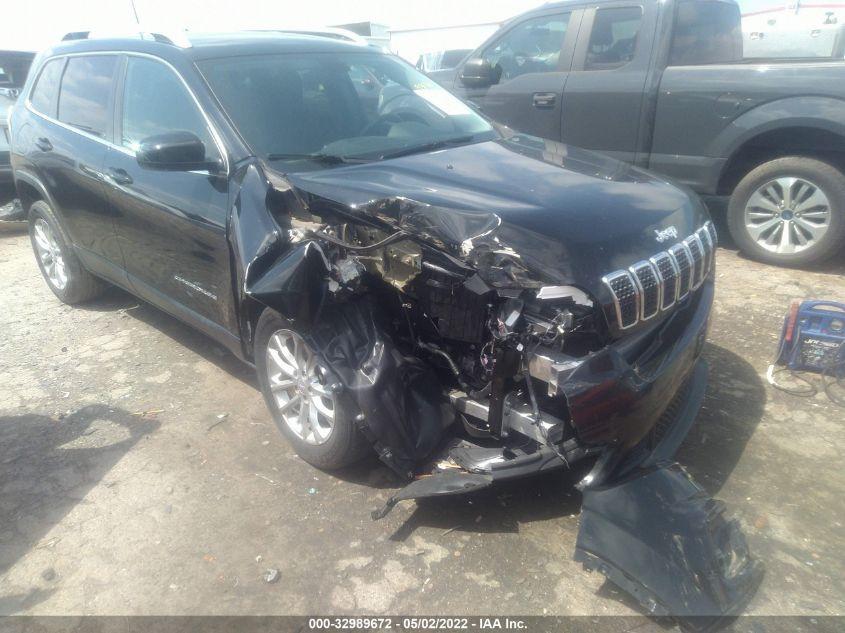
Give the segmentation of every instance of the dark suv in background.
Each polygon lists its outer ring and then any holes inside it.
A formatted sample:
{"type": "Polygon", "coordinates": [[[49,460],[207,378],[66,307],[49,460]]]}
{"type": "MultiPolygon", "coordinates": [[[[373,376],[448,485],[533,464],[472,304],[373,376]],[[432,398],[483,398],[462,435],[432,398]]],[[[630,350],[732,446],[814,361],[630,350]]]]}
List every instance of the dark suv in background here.
{"type": "Polygon", "coordinates": [[[10,158],[9,135],[7,127],[7,116],[23,87],[35,54],[21,51],[0,51],[0,220],[12,220],[24,218],[23,210],[17,205],[7,205],[14,199],[14,188],[10,158]]]}
{"type": "Polygon", "coordinates": [[[845,37],[840,37],[827,49],[802,58],[754,59],[744,55],[740,9],[733,0],[572,0],[547,3],[506,23],[455,70],[433,72],[431,76],[459,96],[476,104],[487,116],[520,131],[606,153],[618,159],[665,174],[709,197],[721,209],[727,201],[728,224],[735,243],[747,254],[768,263],[791,265],[807,264],[841,252],[845,241],[845,37]]]}
{"type": "Polygon", "coordinates": [[[577,557],[633,592],[656,612],[714,615],[738,609],[759,581],[759,567],[747,556],[741,535],[679,467],[667,466],[696,416],[707,382],[702,352],[712,304],[716,234],[701,201],[683,189],[613,159],[499,128],[404,61],[371,49],[317,37],[269,34],[195,36],[181,47],[161,34],[138,40],[69,41],[41,54],[11,120],[14,176],[29,218],[32,246],[47,283],[58,298],[73,305],[94,298],[110,281],[205,332],[255,367],[265,400],[280,430],[305,460],[322,468],[341,468],[371,451],[409,483],[376,517],[400,500],[478,490],[497,481],[586,463],[584,518],[577,557]],[[661,529],[645,518],[654,511],[668,519],[661,529]],[[667,561],[661,569],[641,563],[658,554],[667,561]],[[632,510],[635,500],[648,507],[648,513],[632,510]]]}

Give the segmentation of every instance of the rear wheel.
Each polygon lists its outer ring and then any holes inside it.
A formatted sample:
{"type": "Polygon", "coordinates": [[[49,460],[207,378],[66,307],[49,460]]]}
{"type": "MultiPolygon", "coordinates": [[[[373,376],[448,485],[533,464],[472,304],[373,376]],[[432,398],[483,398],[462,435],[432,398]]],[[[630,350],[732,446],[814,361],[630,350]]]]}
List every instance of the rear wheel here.
{"type": "Polygon", "coordinates": [[[801,157],[785,157],[768,162],[751,171],[737,186],[731,198],[728,213],[730,231],[739,248],[748,255],[763,262],[780,265],[804,265],[824,259],[834,254],[845,240],[845,176],[833,166],[818,160],[801,157]]]}
{"type": "Polygon", "coordinates": [[[55,218],[49,205],[42,201],[36,201],[31,207],[29,215],[29,234],[38,265],[46,282],[51,290],[62,302],[73,305],[88,301],[102,294],[106,286],[104,282],[90,274],[82,265],[70,246],[69,242],[55,218]]]}
{"type": "Polygon", "coordinates": [[[280,314],[268,309],[262,313],[256,329],[255,362],[262,393],[275,422],[302,459],[320,468],[335,469],[350,465],[364,457],[370,451],[369,446],[355,426],[355,417],[359,412],[354,403],[302,336],[280,314]]]}

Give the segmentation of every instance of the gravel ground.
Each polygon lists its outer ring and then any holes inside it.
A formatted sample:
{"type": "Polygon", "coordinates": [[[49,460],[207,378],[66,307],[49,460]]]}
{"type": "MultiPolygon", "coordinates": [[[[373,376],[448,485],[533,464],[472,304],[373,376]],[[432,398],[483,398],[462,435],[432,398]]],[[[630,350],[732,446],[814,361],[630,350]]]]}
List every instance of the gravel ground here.
{"type": "MultiPolygon", "coordinates": [[[[568,478],[556,475],[506,485],[474,496],[422,504],[402,504],[382,522],[371,522],[368,511],[381,505],[398,484],[375,460],[340,474],[321,473],[297,458],[269,420],[251,371],[221,348],[165,314],[118,290],[83,308],[60,305],[40,277],[25,232],[9,224],[0,235],[0,614],[307,614],[312,613],[507,614],[638,614],[636,605],[597,573],[589,574],[571,560],[577,530],[580,499],[568,478]],[[265,582],[267,569],[278,570],[278,582],[265,582]]],[[[801,615],[845,614],[843,412],[820,395],[807,400],[774,391],[765,384],[765,368],[773,355],[784,312],[791,297],[845,298],[844,261],[811,271],[777,269],[747,261],[728,248],[718,253],[718,287],[711,337],[705,351],[711,371],[706,403],[678,458],[710,493],[724,500],[742,524],[754,554],[766,563],[767,575],[748,613],[801,615]]]]}

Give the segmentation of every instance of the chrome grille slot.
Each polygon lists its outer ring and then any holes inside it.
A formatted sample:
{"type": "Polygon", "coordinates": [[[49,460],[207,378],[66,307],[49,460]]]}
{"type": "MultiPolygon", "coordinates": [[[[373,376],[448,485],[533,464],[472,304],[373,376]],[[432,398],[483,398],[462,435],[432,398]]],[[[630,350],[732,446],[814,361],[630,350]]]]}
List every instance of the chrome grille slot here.
{"type": "Polygon", "coordinates": [[[679,271],[679,285],[678,300],[682,299],[687,296],[691,289],[692,271],[692,257],[688,249],[685,244],[681,243],[674,246],[669,249],[669,253],[675,258],[679,271]]]}
{"type": "Polygon", "coordinates": [[[627,271],[618,271],[603,278],[604,283],[608,286],[613,296],[617,319],[620,328],[625,329],[634,325],[638,322],[640,309],[640,299],[638,290],[633,278],[627,271]]]}
{"type": "Polygon", "coordinates": [[[705,254],[703,245],[697,235],[693,235],[684,240],[684,242],[688,248],[692,256],[693,264],[693,269],[691,283],[691,290],[697,289],[703,281],[704,277],[705,254]]]}
{"type": "Polygon", "coordinates": [[[662,309],[665,310],[671,307],[675,304],[677,298],[679,277],[677,265],[672,257],[669,253],[663,252],[657,255],[650,260],[657,270],[662,288],[662,309]]]}
{"type": "Polygon", "coordinates": [[[619,270],[605,276],[601,279],[610,291],[612,297],[616,324],[619,329],[626,329],[634,326],[641,321],[646,321],[669,309],[701,286],[713,268],[716,245],[716,233],[712,222],[708,221],[693,233],[680,242],[646,260],[639,261],[626,270],[619,270]]]}
{"type": "Polygon", "coordinates": [[[640,311],[639,318],[643,320],[649,319],[656,315],[660,309],[661,299],[661,288],[656,271],[651,263],[646,261],[642,261],[637,263],[628,270],[633,274],[637,289],[640,294],[640,311]]]}
{"type": "Polygon", "coordinates": [[[718,247],[718,234],[716,230],[715,226],[712,222],[708,221],[705,225],[705,227],[710,235],[712,243],[713,248],[714,252],[717,245],[718,247]]]}
{"type": "Polygon", "coordinates": [[[710,271],[712,267],[713,258],[715,254],[715,252],[710,234],[706,227],[701,227],[696,233],[703,246],[705,255],[704,262],[704,266],[702,276],[702,282],[710,271]]]}

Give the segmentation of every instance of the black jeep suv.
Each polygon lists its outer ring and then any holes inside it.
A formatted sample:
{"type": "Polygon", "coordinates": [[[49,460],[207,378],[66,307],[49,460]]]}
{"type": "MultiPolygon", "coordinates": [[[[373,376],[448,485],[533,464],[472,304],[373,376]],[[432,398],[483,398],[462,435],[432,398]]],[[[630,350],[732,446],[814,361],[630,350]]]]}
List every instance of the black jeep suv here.
{"type": "MultiPolygon", "coordinates": [[[[18,193],[29,214],[32,244],[46,281],[59,299],[72,304],[93,299],[109,281],[195,326],[256,367],[265,401],[281,431],[304,459],[321,468],[340,468],[373,449],[396,473],[414,482],[391,500],[464,492],[488,486],[495,480],[595,462],[582,484],[586,491],[672,457],[697,412],[707,377],[700,357],[713,296],[715,230],[695,195],[615,160],[497,127],[402,60],[370,49],[314,36],[254,34],[198,37],[179,45],[159,34],[136,39],[67,41],[40,55],[11,118],[12,160],[18,193]]],[[[677,470],[663,469],[672,494],[649,482],[654,511],[681,512],[674,504],[696,504],[700,491],[677,470]]],[[[756,567],[734,563],[720,574],[694,572],[692,584],[731,576],[732,588],[701,592],[734,601],[740,577],[756,567]]],[[[690,610],[689,588],[673,580],[655,600],[670,609],[690,610]]],[[[604,573],[620,570],[618,579],[652,573],[617,557],[604,573]]],[[[682,512],[709,533],[718,511],[682,512]]],[[[614,556],[584,541],[582,557],[588,565],[614,556]]],[[[628,554],[639,552],[644,536],[629,545],[612,540],[628,554]]],[[[676,567],[688,570],[695,555],[688,552],[676,567]]],[[[601,521],[587,522],[592,537],[602,533],[601,521]]],[[[713,548],[733,547],[738,540],[725,537],[713,548]]]]}

